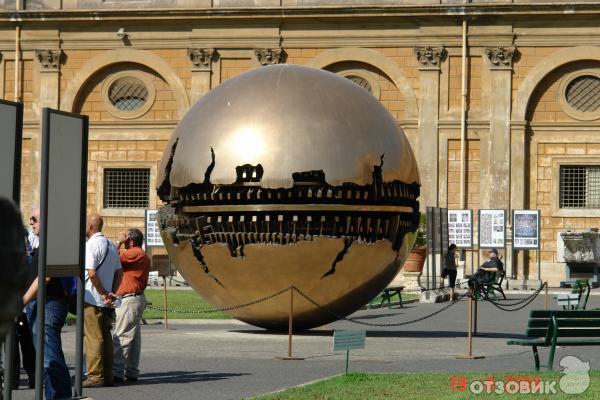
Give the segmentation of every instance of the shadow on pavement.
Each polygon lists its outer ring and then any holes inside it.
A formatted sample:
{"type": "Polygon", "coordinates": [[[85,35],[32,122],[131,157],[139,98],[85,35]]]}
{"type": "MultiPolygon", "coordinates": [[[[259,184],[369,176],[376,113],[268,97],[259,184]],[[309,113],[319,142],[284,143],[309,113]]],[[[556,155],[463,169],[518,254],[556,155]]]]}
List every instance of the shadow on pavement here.
{"type": "Polygon", "coordinates": [[[179,383],[186,383],[222,380],[251,374],[245,373],[209,373],[205,371],[170,371],[168,372],[146,373],[141,375],[138,384],[156,384],[179,383]]]}
{"type": "MultiPolygon", "coordinates": [[[[371,331],[367,330],[367,337],[380,337],[384,338],[389,337],[403,337],[426,338],[450,338],[467,337],[467,332],[461,331],[371,331]]],[[[518,339],[527,338],[521,334],[498,332],[479,332],[478,334],[473,337],[499,338],[513,338],[518,339]]]]}

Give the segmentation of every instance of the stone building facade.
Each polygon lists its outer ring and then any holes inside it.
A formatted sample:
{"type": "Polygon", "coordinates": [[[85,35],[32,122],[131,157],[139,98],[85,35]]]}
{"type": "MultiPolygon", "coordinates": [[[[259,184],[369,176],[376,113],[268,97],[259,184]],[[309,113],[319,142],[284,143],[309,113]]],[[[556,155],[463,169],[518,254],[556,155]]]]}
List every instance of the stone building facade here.
{"type": "MultiPolygon", "coordinates": [[[[600,5],[593,2],[493,0],[371,0],[0,0],[0,98],[23,101],[25,108],[22,208],[26,214],[39,201],[40,110],[47,106],[90,116],[88,209],[106,215],[106,232],[111,236],[126,227],[143,227],[144,209],[158,206],[154,189],[158,164],[170,134],[184,114],[201,96],[224,81],[253,68],[276,63],[302,64],[342,74],[371,92],[392,113],[409,138],[418,159],[422,182],[421,206],[461,207],[462,29],[466,20],[466,108],[464,205],[469,208],[540,209],[542,214],[541,277],[555,285],[566,277],[560,247],[559,232],[597,227],[600,219],[600,5]]],[[[537,279],[537,253],[507,256],[518,279],[537,279]]]]}

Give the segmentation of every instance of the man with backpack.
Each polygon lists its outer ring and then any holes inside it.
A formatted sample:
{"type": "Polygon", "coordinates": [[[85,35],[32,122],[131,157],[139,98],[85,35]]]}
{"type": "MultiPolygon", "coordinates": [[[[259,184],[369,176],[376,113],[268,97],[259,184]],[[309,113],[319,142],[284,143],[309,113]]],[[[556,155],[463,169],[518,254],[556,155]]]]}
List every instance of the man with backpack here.
{"type": "Polygon", "coordinates": [[[88,388],[114,385],[113,364],[113,344],[110,330],[114,321],[112,305],[116,298],[115,293],[120,284],[122,276],[122,269],[119,259],[119,255],[114,245],[102,234],[103,220],[99,214],[91,214],[87,216],[86,227],[86,235],[88,239],[86,243],[85,269],[84,322],[84,348],[86,356],[87,377],[82,386],[88,388]]]}

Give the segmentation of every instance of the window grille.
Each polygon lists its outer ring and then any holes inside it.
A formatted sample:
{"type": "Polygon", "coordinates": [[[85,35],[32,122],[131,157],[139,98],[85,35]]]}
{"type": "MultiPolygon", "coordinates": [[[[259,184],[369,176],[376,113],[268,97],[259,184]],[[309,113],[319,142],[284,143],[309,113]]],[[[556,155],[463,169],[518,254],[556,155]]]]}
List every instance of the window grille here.
{"type": "Polygon", "coordinates": [[[352,81],[361,87],[368,91],[372,93],[372,89],[370,83],[365,79],[359,76],[353,75],[349,75],[345,77],[352,81]]]}
{"type": "Polygon", "coordinates": [[[600,166],[591,166],[579,165],[577,166],[560,166],[560,208],[596,209],[600,207],[600,166]]]}
{"type": "Polygon", "coordinates": [[[143,106],[148,101],[148,89],[142,80],[134,77],[122,77],[113,82],[108,91],[108,96],[111,103],[114,107],[122,111],[133,111],[143,106]]]}
{"type": "Polygon", "coordinates": [[[125,169],[120,168],[116,169],[104,169],[104,181],[103,200],[104,208],[149,208],[150,183],[150,170],[138,168],[134,169],[125,169]]]}
{"type": "Polygon", "coordinates": [[[567,103],[574,109],[580,112],[596,112],[600,107],[600,78],[593,75],[583,75],[574,79],[567,84],[565,96],[567,103]]]}

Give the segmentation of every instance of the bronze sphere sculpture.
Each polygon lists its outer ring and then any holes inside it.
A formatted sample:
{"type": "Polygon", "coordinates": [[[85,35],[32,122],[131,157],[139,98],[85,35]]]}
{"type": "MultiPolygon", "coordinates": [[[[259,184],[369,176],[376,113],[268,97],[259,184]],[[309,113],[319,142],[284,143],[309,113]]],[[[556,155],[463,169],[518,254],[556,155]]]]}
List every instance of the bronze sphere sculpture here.
{"type": "MultiPolygon", "coordinates": [[[[187,114],[176,129],[164,154],[158,177],[158,193],[165,205],[159,212],[159,222],[166,247],[182,275],[193,288],[216,307],[222,308],[245,304],[294,285],[321,306],[320,308],[297,294],[294,301],[294,329],[306,329],[322,325],[354,312],[378,294],[396,275],[410,251],[418,224],[419,179],[415,159],[407,139],[387,110],[366,90],[347,79],[323,70],[291,65],[277,65],[259,68],[228,80],[205,95],[187,114]]],[[[287,329],[289,298],[284,295],[228,312],[237,319],[268,329],[287,329]]]]}

